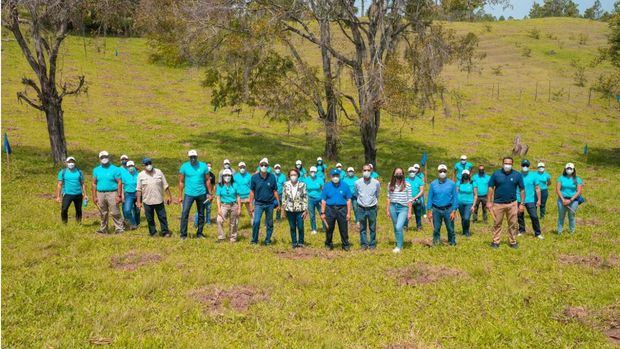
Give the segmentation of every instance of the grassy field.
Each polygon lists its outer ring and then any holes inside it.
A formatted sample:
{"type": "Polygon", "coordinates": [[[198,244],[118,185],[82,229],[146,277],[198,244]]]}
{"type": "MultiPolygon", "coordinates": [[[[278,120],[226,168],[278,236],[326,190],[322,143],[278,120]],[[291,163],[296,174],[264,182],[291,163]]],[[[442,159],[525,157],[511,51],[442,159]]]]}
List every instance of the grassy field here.
{"type": "MultiPolygon", "coordinates": [[[[575,162],[589,203],[579,208],[577,234],[554,235],[556,212],[554,195],[549,200],[549,215],[542,223],[545,240],[534,239],[531,233],[519,239],[521,249],[489,249],[490,225],[474,224],[469,240],[458,236],[457,247],[427,248],[431,232],[427,223],[422,232],[406,232],[406,249],[399,255],[392,255],[393,233],[385,215],[382,197],[378,230],[379,248],[371,253],[358,250],[358,235],[352,231],[353,252],[323,251],[323,235],[306,236],[310,247],[301,254],[291,253],[287,223],[276,223],[274,246],[253,248],[248,241],[249,217],[241,218],[242,240],[236,244],[215,244],[215,225],[206,227],[207,240],[178,240],[179,205],[167,207],[175,238],[148,238],[146,228],[116,236],[95,236],[98,220],[95,207],[89,205],[84,225],[61,225],[58,205],[52,199],[58,168],[51,163],[44,116],[15,100],[22,76],[31,74],[14,40],[2,44],[2,132],[7,132],[14,151],[10,166],[2,165],[2,346],[7,348],[140,347],[345,347],[548,348],[569,347],[606,348],[615,345],[605,334],[620,326],[620,240],[619,225],[620,112],[596,97],[588,106],[588,89],[573,86],[571,59],[591,60],[605,42],[606,24],[578,19],[549,19],[485,24],[452,23],[457,31],[472,30],[481,36],[480,49],[487,53],[484,71],[468,76],[451,66],[444,74],[449,87],[464,92],[463,115],[458,119],[454,105],[450,119],[437,110],[434,126],[428,117],[405,121],[384,116],[379,137],[378,171],[386,176],[394,166],[409,167],[427,150],[430,169],[445,161],[452,165],[462,153],[492,169],[498,167],[501,156],[508,153],[517,134],[530,146],[529,160],[545,159],[550,173],[556,178],[565,162],[575,162]],[[561,88],[570,93],[549,101],[549,83],[553,93],[561,88]],[[539,40],[528,36],[532,28],[541,31],[539,40]],[[583,157],[583,144],[589,144],[589,158],[583,157]],[[579,44],[579,34],[587,35],[586,43],[579,44]],[[523,56],[523,47],[531,49],[530,57],[523,56]],[[501,64],[501,76],[491,72],[501,64]]],[[[85,74],[89,85],[88,95],[65,99],[65,126],[70,153],[89,177],[100,149],[108,150],[116,160],[124,152],[136,160],[149,155],[168,177],[177,196],[176,172],[188,149],[197,148],[203,160],[212,160],[217,170],[224,158],[255,163],[263,156],[290,167],[298,157],[309,163],[321,153],[324,137],[318,120],[306,123],[287,136],[283,124],[269,123],[258,111],[213,110],[209,104],[209,91],[200,87],[201,70],[193,68],[173,68],[150,64],[148,45],[144,39],[84,39],[71,36],[64,47],[63,76],[85,74]]],[[[364,156],[355,125],[342,123],[342,162],[359,170],[364,156]]],[[[589,83],[609,66],[588,69],[589,83]]]]}

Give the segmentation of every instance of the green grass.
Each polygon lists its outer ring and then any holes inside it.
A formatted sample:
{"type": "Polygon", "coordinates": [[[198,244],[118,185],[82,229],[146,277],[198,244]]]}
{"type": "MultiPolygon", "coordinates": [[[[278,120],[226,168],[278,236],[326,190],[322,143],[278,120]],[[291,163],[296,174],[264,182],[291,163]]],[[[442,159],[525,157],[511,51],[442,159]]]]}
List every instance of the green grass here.
{"type": "MultiPolygon", "coordinates": [[[[511,148],[513,139],[518,133],[530,147],[529,160],[545,159],[554,178],[566,162],[573,161],[586,184],[587,205],[580,207],[578,216],[591,224],[579,224],[577,235],[554,235],[556,211],[554,198],[549,199],[549,215],[542,223],[545,241],[522,237],[519,250],[489,248],[490,226],[475,224],[472,239],[458,238],[458,247],[429,248],[409,242],[401,255],[392,255],[393,233],[385,215],[382,197],[378,232],[380,248],[375,252],[335,253],[335,259],[288,260],[279,253],[290,250],[287,223],[276,224],[274,247],[250,248],[247,238],[236,244],[215,244],[215,226],[207,227],[208,241],[178,241],[179,206],[168,206],[169,221],[176,235],[173,239],[149,239],[145,228],[119,236],[101,237],[94,234],[99,218],[87,218],[83,226],[60,224],[58,205],[46,196],[53,192],[57,168],[51,164],[44,116],[16,102],[15,93],[21,90],[20,77],[31,74],[14,41],[2,42],[2,131],[8,132],[14,151],[10,167],[2,163],[2,346],[9,348],[52,347],[89,347],[93,338],[111,339],[111,347],[376,347],[399,343],[422,347],[549,347],[612,347],[604,335],[604,314],[620,302],[620,267],[600,268],[558,263],[560,254],[620,257],[618,225],[620,150],[618,111],[597,98],[587,105],[587,88],[572,87],[570,58],[591,59],[605,40],[605,24],[571,18],[493,23],[488,33],[483,24],[453,23],[458,31],[471,30],[481,35],[480,49],[488,54],[483,72],[468,77],[451,66],[444,74],[448,87],[461,89],[467,96],[463,118],[445,117],[438,109],[434,128],[429,117],[404,121],[385,115],[379,136],[378,171],[386,176],[394,166],[408,167],[428,150],[430,170],[444,160],[452,164],[463,153],[492,170],[511,148]],[[208,285],[227,287],[247,285],[268,293],[268,299],[252,305],[245,313],[227,308],[219,316],[206,312],[190,293],[208,285]],[[419,286],[400,286],[390,273],[391,269],[410,266],[419,262],[456,268],[468,275],[419,286]],[[163,260],[128,272],[111,267],[111,258],[133,251],[162,254],[163,260]],[[589,313],[587,321],[558,321],[568,306],[583,306],[589,313]],[[547,102],[546,88],[550,79],[554,89],[571,87],[572,99],[547,102]],[[589,41],[582,47],[568,37],[588,32],[589,41]],[[541,40],[529,39],[527,31],[535,27],[541,29],[541,40]],[[562,49],[544,34],[551,32],[566,43],[562,49]],[[504,64],[503,75],[493,76],[489,67],[504,64]],[[492,84],[500,84],[500,99],[490,96],[492,84]],[[521,56],[522,46],[532,48],[531,58],[521,56]],[[588,160],[581,154],[585,142],[591,147],[588,160]],[[536,81],[540,83],[538,101],[533,100],[536,81]],[[551,48],[558,52],[553,56],[544,55],[551,48]]],[[[192,68],[172,68],[149,64],[146,40],[108,38],[104,54],[103,41],[70,37],[64,47],[63,76],[85,73],[89,86],[88,95],[64,100],[66,131],[70,152],[89,175],[99,150],[106,149],[116,158],[125,152],[135,160],[147,155],[165,172],[177,196],[176,172],[188,149],[195,148],[218,168],[224,158],[253,163],[265,156],[288,167],[299,157],[308,163],[321,153],[324,138],[319,121],[313,120],[286,135],[285,125],[270,123],[257,111],[243,109],[239,116],[227,109],[214,112],[209,103],[209,91],[200,87],[201,70],[192,68]]],[[[342,162],[359,170],[364,157],[355,125],[342,121],[342,162]]],[[[422,232],[406,232],[407,242],[432,235],[427,224],[422,232]]],[[[306,236],[311,247],[321,249],[323,235],[306,236]]],[[[590,79],[610,68],[604,65],[587,71],[590,79]]],[[[247,215],[241,219],[243,235],[250,233],[247,215]]],[[[86,212],[96,213],[91,204],[86,212]]]]}

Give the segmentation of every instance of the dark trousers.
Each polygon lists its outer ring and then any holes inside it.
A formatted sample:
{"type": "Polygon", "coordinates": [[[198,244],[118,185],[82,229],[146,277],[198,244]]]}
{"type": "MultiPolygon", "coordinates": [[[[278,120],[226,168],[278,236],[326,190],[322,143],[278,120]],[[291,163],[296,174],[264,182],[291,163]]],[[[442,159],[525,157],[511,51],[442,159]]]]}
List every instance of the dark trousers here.
{"type": "Polygon", "coordinates": [[[62,198],[61,214],[61,218],[63,223],[68,223],[68,211],[72,202],[75,208],[76,214],[76,221],[81,224],[82,214],[82,205],[83,195],[81,194],[74,195],[64,194],[62,198]]]}
{"type": "Polygon", "coordinates": [[[327,205],[325,214],[328,227],[327,226],[325,245],[331,248],[333,247],[333,235],[335,227],[336,222],[337,222],[343,248],[347,247],[349,246],[348,233],[348,226],[346,218],[347,210],[347,206],[333,206],[327,205]]]}
{"type": "Polygon", "coordinates": [[[258,242],[260,226],[261,218],[264,212],[265,218],[266,231],[265,244],[267,245],[271,243],[271,238],[273,231],[273,215],[274,207],[273,203],[264,204],[255,201],[254,208],[254,213],[252,231],[252,239],[251,243],[257,244],[258,242]]]}
{"type": "Polygon", "coordinates": [[[180,229],[180,235],[182,238],[187,237],[188,232],[187,234],[189,216],[191,208],[195,200],[196,204],[198,213],[197,236],[203,236],[204,220],[204,203],[206,199],[206,194],[202,194],[204,195],[194,196],[184,195],[181,218],[180,229]]]}
{"type": "Polygon", "coordinates": [[[449,245],[456,245],[456,235],[454,229],[454,222],[450,218],[451,208],[439,208],[433,207],[432,210],[434,230],[433,231],[433,244],[440,244],[440,232],[442,221],[445,225],[447,230],[449,245]]]}
{"type": "Polygon", "coordinates": [[[462,203],[464,204],[459,204],[458,208],[461,219],[462,230],[462,234],[466,236],[471,236],[470,229],[471,204],[467,203],[462,203]]]}
{"type": "Polygon", "coordinates": [[[482,195],[484,196],[478,196],[476,201],[475,203],[475,207],[473,215],[473,222],[477,222],[478,218],[478,212],[479,206],[483,206],[482,207],[483,220],[486,224],[487,220],[487,209],[486,205],[487,203],[487,199],[486,195],[482,195]]]}
{"type": "Polygon", "coordinates": [[[546,213],[546,204],[549,194],[549,190],[547,189],[543,189],[545,190],[541,190],[541,197],[540,214],[539,216],[541,219],[544,218],[544,217],[546,213]]]}
{"type": "Polygon", "coordinates": [[[376,234],[377,212],[377,205],[370,207],[366,207],[358,206],[358,221],[360,224],[360,243],[362,247],[376,247],[376,234]]]}
{"type": "Polygon", "coordinates": [[[154,216],[156,214],[160,224],[161,228],[161,235],[169,233],[169,230],[167,220],[167,216],[165,207],[164,202],[156,205],[152,205],[144,204],[144,210],[146,219],[148,224],[149,233],[152,237],[157,234],[156,227],[154,216]]]}
{"type": "MultiPolygon", "coordinates": [[[[425,211],[424,209],[423,198],[420,198],[413,202],[412,208],[416,223],[416,227],[418,230],[422,229],[422,215],[423,215],[425,211]]],[[[409,226],[409,219],[407,218],[405,222],[405,231],[409,226]]]]}
{"type": "Polygon", "coordinates": [[[291,239],[293,247],[304,244],[304,227],[303,212],[292,212],[286,211],[286,215],[290,228],[291,239]]]}
{"type": "MultiPolygon", "coordinates": [[[[535,203],[526,203],[525,208],[530,218],[535,235],[536,236],[540,235],[541,233],[539,219],[537,213],[537,208],[535,203]]],[[[518,216],[519,232],[524,234],[526,230],[525,227],[525,212],[519,212],[517,218],[518,216]]]]}

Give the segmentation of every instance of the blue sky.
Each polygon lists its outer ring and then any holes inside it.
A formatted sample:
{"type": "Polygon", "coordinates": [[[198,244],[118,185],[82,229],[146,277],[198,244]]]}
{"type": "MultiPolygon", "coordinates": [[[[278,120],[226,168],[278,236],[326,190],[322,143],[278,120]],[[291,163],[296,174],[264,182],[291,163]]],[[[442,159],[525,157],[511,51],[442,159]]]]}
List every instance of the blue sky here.
{"type": "MultiPolygon", "coordinates": [[[[543,3],[543,0],[512,0],[511,3],[512,7],[505,10],[503,10],[501,6],[489,7],[485,10],[497,17],[502,15],[507,18],[510,16],[520,19],[527,16],[531,7],[534,2],[543,3]]],[[[578,4],[580,13],[581,15],[588,8],[592,6],[595,0],[572,0],[578,4]]],[[[615,0],[601,0],[603,10],[611,11],[613,8],[613,4],[615,0]]]]}

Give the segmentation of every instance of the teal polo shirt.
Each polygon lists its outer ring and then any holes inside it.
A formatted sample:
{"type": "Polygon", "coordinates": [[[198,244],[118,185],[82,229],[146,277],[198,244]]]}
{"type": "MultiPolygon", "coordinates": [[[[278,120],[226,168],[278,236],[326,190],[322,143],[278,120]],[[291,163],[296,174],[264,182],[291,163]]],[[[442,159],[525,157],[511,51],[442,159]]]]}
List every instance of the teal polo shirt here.
{"type": "Polygon", "coordinates": [[[133,174],[128,170],[124,170],[121,174],[121,179],[123,186],[123,191],[129,193],[135,193],[136,191],[137,185],[138,171],[136,170],[133,174]]]}
{"type": "Polygon", "coordinates": [[[459,183],[458,186],[458,203],[461,204],[473,204],[474,202],[474,189],[478,185],[474,182],[471,181],[467,183],[459,183]]]}
{"type": "Polygon", "coordinates": [[[489,184],[490,176],[486,174],[480,176],[480,174],[477,174],[471,177],[476,184],[478,189],[478,196],[486,196],[488,193],[489,184]]]}
{"type": "Polygon", "coordinates": [[[82,173],[78,168],[70,169],[66,168],[60,170],[57,177],[58,181],[62,182],[62,193],[69,195],[78,195],[82,194],[82,183],[84,182],[84,178],[82,173]]]}
{"type": "Polygon", "coordinates": [[[547,182],[552,178],[551,177],[547,172],[542,172],[544,173],[537,172],[538,182],[539,188],[542,190],[547,190],[548,188],[547,182]]]}
{"type": "Polygon", "coordinates": [[[306,187],[307,193],[309,198],[314,199],[320,199],[321,197],[322,190],[324,185],[324,181],[323,178],[319,178],[318,176],[313,177],[307,176],[309,177],[305,177],[304,181],[306,185],[306,187]]]}
{"type": "Polygon", "coordinates": [[[243,174],[237,172],[233,176],[237,192],[241,199],[245,199],[249,198],[250,192],[250,184],[252,175],[247,172],[243,174]]]}
{"type": "Polygon", "coordinates": [[[371,173],[371,178],[378,179],[379,177],[379,176],[378,172],[377,172],[373,170],[371,173]]]}
{"type": "Polygon", "coordinates": [[[179,173],[184,175],[184,194],[190,196],[198,196],[207,194],[206,187],[206,177],[209,172],[207,165],[203,162],[199,161],[193,166],[189,160],[181,165],[179,173]]]}
{"type": "Polygon", "coordinates": [[[117,180],[121,178],[121,172],[119,168],[114,165],[110,164],[106,166],[100,165],[93,169],[93,178],[97,180],[96,189],[98,191],[116,191],[118,188],[117,180]]]}
{"type": "Polygon", "coordinates": [[[413,178],[409,177],[405,179],[411,186],[412,197],[414,197],[420,193],[420,186],[424,185],[423,177],[421,177],[417,175],[413,178]]]}
{"type": "Polygon", "coordinates": [[[236,185],[217,184],[216,191],[216,196],[220,197],[221,203],[228,204],[232,204],[237,202],[237,198],[238,194],[237,190],[236,185]]]}
{"type": "MultiPolygon", "coordinates": [[[[538,184],[539,180],[537,174],[528,171],[527,173],[522,173],[524,185],[525,197],[525,203],[536,203],[537,201],[536,193],[535,189],[538,184]]],[[[517,196],[520,198],[520,195],[517,196]]]]}
{"type": "Polygon", "coordinates": [[[460,182],[462,175],[462,171],[467,169],[471,171],[472,167],[473,169],[473,164],[469,162],[467,162],[464,164],[463,164],[459,161],[455,164],[454,169],[456,172],[456,181],[459,182],[460,182]]]}
{"type": "Polygon", "coordinates": [[[563,175],[557,178],[557,182],[561,184],[560,192],[564,198],[569,198],[575,195],[577,191],[577,185],[583,185],[583,182],[580,177],[568,177],[563,175]]]}
{"type": "Polygon", "coordinates": [[[360,178],[356,176],[355,175],[351,177],[350,177],[347,175],[342,178],[341,177],[341,181],[349,187],[350,192],[351,192],[353,197],[356,197],[357,195],[356,191],[355,190],[355,182],[360,178]]]}
{"type": "Polygon", "coordinates": [[[276,178],[277,190],[278,194],[281,195],[283,190],[283,186],[286,181],[286,175],[285,175],[282,173],[278,174],[274,174],[276,178]]]}

